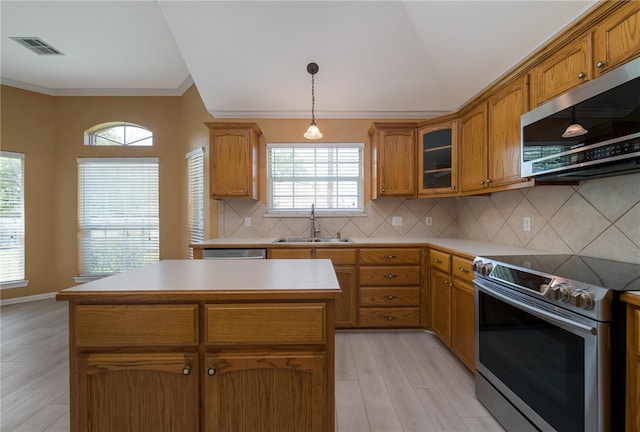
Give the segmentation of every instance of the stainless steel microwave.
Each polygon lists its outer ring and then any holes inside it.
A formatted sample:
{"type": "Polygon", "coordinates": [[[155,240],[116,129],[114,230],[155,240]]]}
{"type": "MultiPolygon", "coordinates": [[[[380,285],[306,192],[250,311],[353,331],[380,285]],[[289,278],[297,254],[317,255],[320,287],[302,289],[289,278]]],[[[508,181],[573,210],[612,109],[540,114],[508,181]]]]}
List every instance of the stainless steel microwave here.
{"type": "Polygon", "coordinates": [[[640,172],[640,58],[637,58],[542,105],[521,116],[521,177],[533,177],[540,181],[556,182],[561,181],[576,181],[602,177],[640,172]]]}

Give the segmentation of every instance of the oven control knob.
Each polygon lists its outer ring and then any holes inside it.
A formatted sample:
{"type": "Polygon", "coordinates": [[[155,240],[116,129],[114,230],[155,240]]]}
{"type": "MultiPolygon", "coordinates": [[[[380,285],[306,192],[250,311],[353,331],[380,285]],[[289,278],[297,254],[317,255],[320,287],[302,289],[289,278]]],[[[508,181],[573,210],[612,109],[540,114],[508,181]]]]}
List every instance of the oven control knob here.
{"type": "Polygon", "coordinates": [[[588,292],[581,289],[577,289],[571,293],[570,298],[571,304],[577,307],[585,309],[589,309],[593,307],[593,299],[591,293],[588,292]]]}
{"type": "Polygon", "coordinates": [[[484,264],[480,267],[479,272],[484,276],[488,276],[491,272],[493,268],[493,266],[491,263],[488,263],[484,264]]]}
{"type": "Polygon", "coordinates": [[[566,302],[569,300],[569,291],[568,287],[564,284],[556,284],[551,287],[549,295],[551,299],[566,302]]]}
{"type": "Polygon", "coordinates": [[[475,272],[480,272],[481,267],[482,269],[483,261],[481,260],[475,260],[472,264],[472,270],[475,272]]]}

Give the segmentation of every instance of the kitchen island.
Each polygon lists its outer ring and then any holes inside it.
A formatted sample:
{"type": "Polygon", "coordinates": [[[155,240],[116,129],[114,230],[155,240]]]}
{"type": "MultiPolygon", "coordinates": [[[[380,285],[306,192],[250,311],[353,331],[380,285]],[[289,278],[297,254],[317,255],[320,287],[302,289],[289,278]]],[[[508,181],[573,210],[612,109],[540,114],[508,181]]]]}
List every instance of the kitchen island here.
{"type": "Polygon", "coordinates": [[[71,430],[76,432],[105,431],[278,431],[283,430],[334,431],[334,300],[341,292],[330,260],[266,260],[244,261],[168,260],[61,291],[56,299],[69,302],[69,325],[71,430]]]}

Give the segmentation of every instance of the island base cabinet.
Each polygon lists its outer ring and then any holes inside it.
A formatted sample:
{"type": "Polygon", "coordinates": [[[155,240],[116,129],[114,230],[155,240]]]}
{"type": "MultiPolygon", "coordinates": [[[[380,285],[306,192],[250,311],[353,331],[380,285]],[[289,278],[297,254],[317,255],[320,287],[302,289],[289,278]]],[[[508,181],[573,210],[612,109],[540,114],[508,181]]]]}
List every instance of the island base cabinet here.
{"type": "Polygon", "coordinates": [[[327,414],[324,410],[324,390],[326,386],[326,354],[319,352],[297,352],[293,353],[227,353],[207,355],[205,386],[205,432],[225,432],[229,431],[246,432],[294,431],[320,432],[330,430],[332,423],[325,420],[327,414]]]}
{"type": "Polygon", "coordinates": [[[138,353],[132,354],[92,353],[79,355],[77,359],[78,403],[78,424],[74,430],[86,432],[148,432],[171,431],[199,431],[199,386],[197,354],[181,353],[138,353]]]}

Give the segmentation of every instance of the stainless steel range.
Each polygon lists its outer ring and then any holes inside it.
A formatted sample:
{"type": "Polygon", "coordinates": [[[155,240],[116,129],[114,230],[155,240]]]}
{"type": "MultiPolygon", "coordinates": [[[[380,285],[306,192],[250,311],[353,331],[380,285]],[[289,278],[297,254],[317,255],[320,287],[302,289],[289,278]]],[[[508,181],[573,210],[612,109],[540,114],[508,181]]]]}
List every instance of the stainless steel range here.
{"type": "Polygon", "coordinates": [[[625,363],[625,307],[619,300],[620,292],[640,289],[640,265],[631,264],[574,255],[480,256],[473,262],[476,310],[476,395],[508,431],[560,431],[565,432],[624,431],[625,363]]]}

